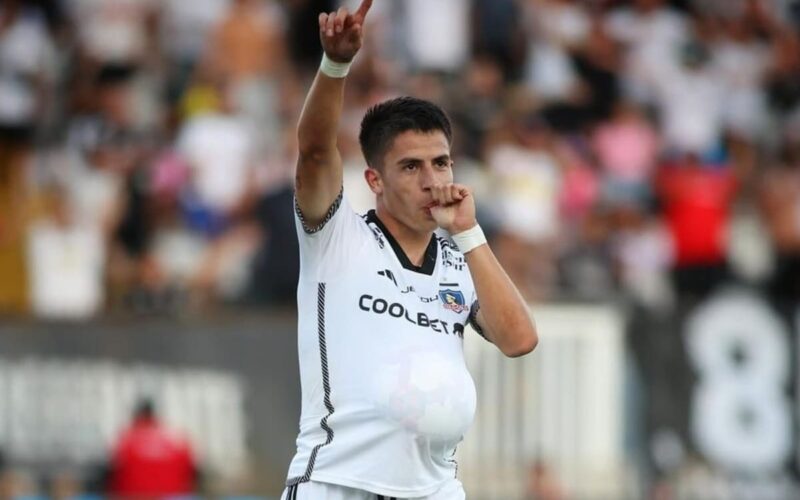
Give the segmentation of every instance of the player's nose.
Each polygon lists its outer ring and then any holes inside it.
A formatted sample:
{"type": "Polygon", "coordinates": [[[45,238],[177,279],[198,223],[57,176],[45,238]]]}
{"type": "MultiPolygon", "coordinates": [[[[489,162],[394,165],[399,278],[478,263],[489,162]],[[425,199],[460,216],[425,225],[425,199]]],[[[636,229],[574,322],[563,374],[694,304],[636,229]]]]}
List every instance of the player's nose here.
{"type": "Polygon", "coordinates": [[[434,169],[432,164],[425,162],[422,166],[420,170],[419,180],[421,188],[425,191],[429,191],[433,186],[437,184],[437,180],[434,169]]]}

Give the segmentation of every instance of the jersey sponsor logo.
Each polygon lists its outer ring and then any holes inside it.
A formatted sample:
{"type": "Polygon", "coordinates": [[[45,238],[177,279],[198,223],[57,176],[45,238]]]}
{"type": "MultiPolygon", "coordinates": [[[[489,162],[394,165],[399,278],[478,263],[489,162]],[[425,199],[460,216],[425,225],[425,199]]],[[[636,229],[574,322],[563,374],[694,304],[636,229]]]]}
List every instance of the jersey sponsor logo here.
{"type": "Polygon", "coordinates": [[[413,325],[423,328],[428,328],[437,333],[443,333],[449,335],[456,335],[463,339],[464,325],[458,322],[452,323],[435,318],[431,318],[423,312],[414,313],[408,310],[403,304],[395,302],[390,302],[384,299],[367,294],[363,294],[359,299],[358,306],[362,311],[369,312],[380,315],[387,315],[393,318],[402,319],[413,325]]]}
{"type": "Polygon", "coordinates": [[[439,291],[439,297],[444,308],[457,313],[461,313],[469,310],[469,306],[466,305],[464,296],[462,292],[458,290],[448,289],[439,291]]]}

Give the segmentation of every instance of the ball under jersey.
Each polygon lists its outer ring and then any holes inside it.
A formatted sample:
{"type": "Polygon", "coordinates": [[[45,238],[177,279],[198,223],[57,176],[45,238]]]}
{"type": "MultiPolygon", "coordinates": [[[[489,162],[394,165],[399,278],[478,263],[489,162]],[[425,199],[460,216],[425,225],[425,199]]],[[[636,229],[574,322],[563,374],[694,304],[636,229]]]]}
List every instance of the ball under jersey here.
{"type": "Polygon", "coordinates": [[[417,497],[431,494],[456,475],[455,449],[473,420],[476,403],[475,388],[463,358],[464,324],[474,321],[478,306],[473,283],[463,255],[448,241],[432,235],[421,266],[414,266],[374,213],[357,216],[341,193],[321,225],[315,228],[306,227],[298,208],[296,214],[301,266],[298,290],[298,341],[302,402],[297,451],[289,470],[287,485],[308,481],[332,483],[391,497],[417,497]]]}

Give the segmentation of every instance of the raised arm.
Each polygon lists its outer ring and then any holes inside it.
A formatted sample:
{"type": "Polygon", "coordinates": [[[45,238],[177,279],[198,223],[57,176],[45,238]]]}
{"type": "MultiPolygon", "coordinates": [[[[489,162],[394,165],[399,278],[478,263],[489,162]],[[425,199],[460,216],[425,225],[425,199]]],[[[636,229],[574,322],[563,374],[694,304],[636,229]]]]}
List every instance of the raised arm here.
{"type": "Polygon", "coordinates": [[[298,124],[298,139],[299,155],[296,173],[296,194],[298,205],[307,226],[314,227],[321,223],[330,207],[337,197],[342,186],[342,162],[336,143],[339,123],[342,110],[345,74],[348,66],[362,45],[363,37],[363,23],[373,0],[364,0],[357,11],[351,14],[343,7],[336,12],[319,16],[320,37],[325,56],[307,97],[298,124]]]}

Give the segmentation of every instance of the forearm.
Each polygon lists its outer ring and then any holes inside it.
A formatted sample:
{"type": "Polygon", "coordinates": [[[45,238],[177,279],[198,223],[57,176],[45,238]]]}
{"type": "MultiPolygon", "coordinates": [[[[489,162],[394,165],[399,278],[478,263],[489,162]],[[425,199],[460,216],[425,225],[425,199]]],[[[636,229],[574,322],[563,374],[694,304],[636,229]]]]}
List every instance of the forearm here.
{"type": "Polygon", "coordinates": [[[534,349],[538,342],[538,335],[527,305],[517,289],[499,263],[488,245],[484,244],[468,252],[465,257],[474,283],[480,307],[477,319],[484,332],[484,335],[506,355],[512,357],[520,356],[528,353],[534,349]]]}
{"type": "Polygon", "coordinates": [[[336,142],[340,118],[342,113],[344,90],[344,78],[333,78],[318,72],[304,104],[300,117],[297,130],[299,151],[301,156],[315,156],[323,158],[336,154],[336,142]]]}
{"type": "Polygon", "coordinates": [[[344,78],[332,78],[320,72],[317,75],[304,105],[298,125],[298,145],[299,153],[295,181],[295,190],[298,204],[308,227],[315,227],[323,221],[330,207],[334,202],[341,188],[343,176],[341,158],[336,145],[338,124],[342,109],[344,78]]]}
{"type": "Polygon", "coordinates": [[[474,200],[468,187],[458,184],[449,183],[432,185],[430,191],[435,204],[430,211],[437,224],[451,234],[456,245],[464,255],[472,278],[480,308],[477,314],[477,321],[487,339],[494,343],[505,355],[512,357],[520,356],[528,353],[534,349],[538,341],[536,329],[523,299],[514,285],[496,259],[476,221],[474,200]]]}

